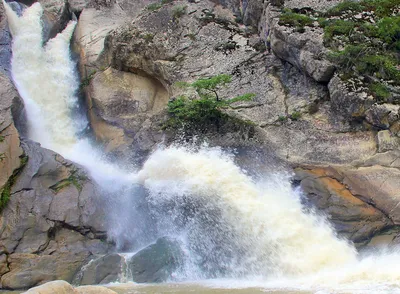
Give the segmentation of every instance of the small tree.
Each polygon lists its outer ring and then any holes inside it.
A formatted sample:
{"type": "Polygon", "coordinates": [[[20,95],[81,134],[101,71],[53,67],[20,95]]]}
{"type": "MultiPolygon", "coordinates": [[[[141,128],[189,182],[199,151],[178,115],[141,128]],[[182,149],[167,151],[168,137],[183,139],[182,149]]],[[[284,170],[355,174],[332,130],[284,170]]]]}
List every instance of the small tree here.
{"type": "Polygon", "coordinates": [[[218,128],[223,121],[227,121],[230,119],[228,115],[222,111],[224,108],[228,108],[232,103],[240,101],[247,101],[252,100],[256,95],[251,93],[228,99],[219,96],[218,91],[230,83],[232,79],[230,75],[222,74],[212,77],[198,80],[192,83],[178,82],[177,85],[183,88],[193,88],[200,98],[191,100],[186,96],[179,96],[178,98],[171,100],[168,104],[168,112],[170,117],[166,124],[166,128],[175,128],[196,129],[202,131],[208,130],[210,126],[215,126],[218,128]]]}

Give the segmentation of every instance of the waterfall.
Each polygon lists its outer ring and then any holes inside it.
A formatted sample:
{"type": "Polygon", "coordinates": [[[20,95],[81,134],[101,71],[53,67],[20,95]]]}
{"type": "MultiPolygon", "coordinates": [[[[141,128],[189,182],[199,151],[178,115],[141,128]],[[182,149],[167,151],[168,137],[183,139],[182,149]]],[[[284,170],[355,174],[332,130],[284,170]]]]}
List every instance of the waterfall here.
{"type": "Polygon", "coordinates": [[[19,18],[3,0],[13,37],[12,75],[19,92],[25,103],[29,125],[29,137],[43,145],[84,166],[110,197],[110,220],[114,229],[109,231],[113,238],[129,239],[147,233],[140,230],[134,234],[130,228],[144,220],[133,223],[130,217],[136,213],[131,210],[139,194],[146,194],[151,216],[156,219],[158,235],[172,235],[182,240],[188,257],[187,265],[180,274],[180,280],[214,278],[254,279],[266,287],[281,288],[293,287],[308,289],[328,288],[349,290],[357,287],[374,291],[389,289],[393,292],[400,287],[400,254],[396,251],[371,254],[363,257],[358,254],[352,245],[337,236],[327,221],[313,212],[305,212],[300,201],[299,192],[293,191],[286,174],[271,175],[263,181],[255,181],[235,164],[232,155],[218,148],[173,146],[155,151],[138,172],[125,170],[107,162],[99,151],[93,147],[87,139],[76,136],[87,122],[74,120],[74,112],[79,106],[77,95],[79,84],[75,71],[75,65],[70,55],[70,42],[76,23],[72,20],[63,31],[43,46],[41,18],[43,11],[40,4],[36,3],[24,11],[19,18]]]}

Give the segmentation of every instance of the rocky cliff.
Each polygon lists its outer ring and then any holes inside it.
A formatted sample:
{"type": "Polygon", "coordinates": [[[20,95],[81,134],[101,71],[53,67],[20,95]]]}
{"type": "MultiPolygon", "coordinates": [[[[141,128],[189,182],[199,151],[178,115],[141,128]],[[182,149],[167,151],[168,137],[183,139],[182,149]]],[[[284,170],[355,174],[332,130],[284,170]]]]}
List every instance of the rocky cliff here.
{"type": "MultiPolygon", "coordinates": [[[[334,49],[326,44],[327,33],[314,15],[328,16],[340,1],[259,1],[167,1],[163,4],[151,5],[141,10],[131,22],[109,32],[105,39],[103,51],[97,56],[97,71],[90,74],[86,90],[93,117],[92,124],[98,139],[105,143],[109,151],[117,150],[130,157],[128,150],[146,155],[161,139],[169,141],[169,134],[162,131],[163,110],[168,102],[142,86],[146,96],[127,90],[120,81],[142,78],[156,85],[151,87],[174,98],[183,92],[175,83],[226,73],[232,75],[233,81],[221,96],[231,97],[235,94],[256,93],[252,101],[235,103],[229,110],[230,115],[253,124],[252,131],[244,133],[234,129],[208,133],[206,137],[212,144],[224,146],[255,147],[296,167],[299,182],[313,204],[324,210],[336,225],[338,230],[357,243],[366,244],[373,236],[399,230],[393,212],[385,208],[389,201],[396,200],[395,192],[399,174],[395,166],[398,159],[399,145],[396,129],[399,119],[397,100],[383,101],[363,88],[351,88],[352,79],[344,80],[340,75],[341,67],[329,58],[334,49]],[[119,100],[95,90],[120,84],[119,100]],[[148,107],[151,96],[160,103],[158,115],[148,107]],[[114,111],[123,104],[132,107],[129,116],[114,111]],[[302,20],[307,17],[312,20],[306,24],[293,22],[296,17],[302,20]],[[330,169],[340,170],[341,176],[331,176],[330,169]],[[352,182],[343,180],[343,173],[351,175],[352,182]],[[317,176],[312,172],[315,168],[324,175],[317,176]],[[359,211],[347,211],[355,205],[359,211]],[[360,189],[367,184],[371,189],[360,189]],[[113,129],[112,133],[101,129],[113,129]],[[372,197],[373,191],[380,195],[372,197]],[[325,199],[325,195],[335,195],[325,199]],[[337,197],[340,204],[333,201],[337,197]]],[[[343,10],[344,18],[358,17],[355,12],[343,10]]],[[[91,52],[90,44],[80,50],[91,52]]]]}
{"type": "MultiPolygon", "coordinates": [[[[79,18],[73,45],[80,58],[79,66],[92,130],[97,140],[104,145],[105,150],[118,158],[143,160],[160,142],[170,143],[181,137],[175,132],[162,127],[168,116],[166,109],[170,99],[182,95],[183,90],[176,86],[177,82],[192,82],[199,78],[225,74],[232,75],[232,82],[220,92],[223,98],[249,93],[257,95],[252,101],[237,102],[226,110],[229,116],[251,123],[249,128],[224,128],[217,132],[213,130],[201,135],[213,145],[256,150],[264,156],[270,156],[294,168],[293,181],[304,190],[304,204],[320,209],[331,221],[339,233],[361,246],[372,246],[381,242],[397,243],[400,230],[399,192],[400,174],[400,120],[398,86],[379,76],[369,74],[345,78],[341,65],[330,58],[335,46],[326,42],[326,30],[320,19],[331,20],[327,12],[342,1],[253,0],[155,1],[52,1],[42,0],[50,22],[49,35],[58,30],[74,12],[79,18]],[[386,100],[367,86],[378,82],[385,86],[386,100]]],[[[8,78],[4,74],[0,78],[0,185],[1,189],[0,248],[0,273],[2,288],[25,288],[56,279],[71,281],[80,267],[92,258],[107,253],[111,245],[104,242],[105,236],[104,215],[95,200],[101,198],[95,185],[82,169],[58,155],[20,137],[15,124],[23,114],[22,102],[8,78]]],[[[355,11],[341,10],[343,20],[365,18],[375,11],[355,11]]],[[[0,38],[9,41],[5,20],[0,10],[0,38]]],[[[9,58],[10,48],[0,46],[0,63],[9,58]]],[[[336,34],[341,41],[346,37],[336,34]]]]}

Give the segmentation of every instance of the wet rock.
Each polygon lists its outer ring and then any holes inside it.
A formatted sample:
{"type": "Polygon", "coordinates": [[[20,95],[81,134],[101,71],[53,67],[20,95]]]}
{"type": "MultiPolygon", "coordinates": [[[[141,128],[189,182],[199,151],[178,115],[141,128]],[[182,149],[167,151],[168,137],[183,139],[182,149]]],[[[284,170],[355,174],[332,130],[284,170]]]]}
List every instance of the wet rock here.
{"type": "Polygon", "coordinates": [[[346,175],[342,170],[331,167],[323,168],[315,167],[317,168],[303,169],[299,168],[295,170],[297,179],[299,180],[303,191],[306,193],[307,201],[328,216],[328,218],[334,226],[338,233],[359,245],[363,244],[383,230],[392,226],[392,220],[378,208],[372,205],[368,202],[359,198],[367,195],[361,195],[348,188],[343,182],[346,175]]]}
{"type": "Polygon", "coordinates": [[[104,284],[114,282],[118,282],[121,276],[126,270],[126,265],[124,257],[118,254],[110,254],[93,260],[82,269],[82,273],[79,274],[79,278],[75,282],[80,285],[87,285],[104,284]]]}
{"type": "Polygon", "coordinates": [[[60,0],[40,0],[36,2],[38,2],[43,6],[44,12],[42,19],[43,21],[43,37],[45,41],[54,37],[65,28],[67,24],[72,18],[70,7],[68,1],[60,0]]]}
{"type": "Polygon", "coordinates": [[[174,272],[182,265],[184,254],[180,247],[179,243],[175,240],[167,237],[164,237],[157,240],[157,242],[143,249],[134,255],[128,262],[128,267],[131,272],[133,280],[138,283],[154,283],[163,282],[169,279],[174,272]]]}

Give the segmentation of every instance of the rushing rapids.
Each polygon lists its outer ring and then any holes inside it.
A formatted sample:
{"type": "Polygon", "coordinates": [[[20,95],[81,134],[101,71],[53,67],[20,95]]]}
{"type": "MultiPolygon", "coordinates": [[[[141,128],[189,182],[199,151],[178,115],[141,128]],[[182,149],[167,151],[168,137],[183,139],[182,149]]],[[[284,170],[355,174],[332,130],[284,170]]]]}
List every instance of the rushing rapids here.
{"type": "MultiPolygon", "coordinates": [[[[256,286],[276,289],[287,288],[340,291],[385,291],[400,292],[400,254],[395,251],[359,256],[351,244],[337,237],[328,223],[312,212],[305,212],[301,204],[299,192],[293,191],[286,174],[271,176],[263,182],[256,182],[235,164],[232,155],[225,153],[218,148],[203,147],[193,150],[187,147],[174,146],[158,150],[152,154],[139,172],[128,172],[103,160],[101,153],[92,147],[88,140],[77,135],[86,123],[83,118],[77,119],[75,113],[79,106],[77,95],[79,84],[70,51],[70,42],[76,23],[72,20],[63,31],[43,46],[41,16],[44,10],[38,2],[26,9],[20,18],[3,0],[13,37],[12,76],[20,94],[24,100],[29,124],[29,137],[43,145],[84,166],[112,198],[117,191],[121,196],[118,201],[110,200],[110,237],[123,247],[123,243],[143,238],[142,244],[151,241],[144,228],[137,230],[129,228],[140,222],[132,222],[130,216],[137,214],[127,202],[135,202],[136,184],[146,187],[149,212],[156,221],[156,235],[171,235],[181,240],[186,256],[186,263],[174,278],[180,281],[212,279],[236,279],[225,283],[238,287],[256,286]]],[[[202,282],[207,285],[215,282],[202,282]]]]}

